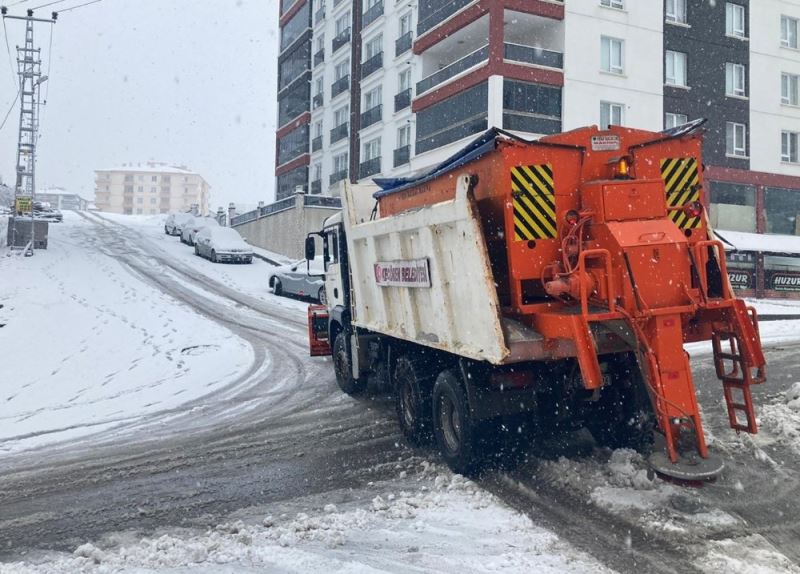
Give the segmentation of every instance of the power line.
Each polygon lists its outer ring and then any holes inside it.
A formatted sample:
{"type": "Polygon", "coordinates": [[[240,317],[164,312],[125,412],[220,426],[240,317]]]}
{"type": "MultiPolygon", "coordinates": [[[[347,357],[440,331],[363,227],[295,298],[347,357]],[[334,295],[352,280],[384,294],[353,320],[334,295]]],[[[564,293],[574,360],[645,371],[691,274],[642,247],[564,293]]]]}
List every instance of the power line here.
{"type": "Polygon", "coordinates": [[[93,4],[103,1],[101,0],[91,0],[91,1],[64,9],[60,11],[61,13],[66,12],[67,12],[93,4]]]}
{"type": "Polygon", "coordinates": [[[37,6],[33,8],[33,10],[37,10],[43,8],[57,4],[67,1],[68,0],[55,0],[38,6],[37,6]]]}
{"type": "Polygon", "coordinates": [[[5,18],[3,18],[3,23],[5,42],[7,48],[8,58],[10,68],[15,85],[19,86],[17,74],[14,70],[13,61],[10,50],[10,45],[9,45],[7,29],[5,21],[5,18]]]}
{"type": "Polygon", "coordinates": [[[4,127],[19,97],[21,90],[22,89],[18,90],[17,90],[15,98],[5,116],[2,122],[2,124],[0,124],[0,131],[4,127]]]}

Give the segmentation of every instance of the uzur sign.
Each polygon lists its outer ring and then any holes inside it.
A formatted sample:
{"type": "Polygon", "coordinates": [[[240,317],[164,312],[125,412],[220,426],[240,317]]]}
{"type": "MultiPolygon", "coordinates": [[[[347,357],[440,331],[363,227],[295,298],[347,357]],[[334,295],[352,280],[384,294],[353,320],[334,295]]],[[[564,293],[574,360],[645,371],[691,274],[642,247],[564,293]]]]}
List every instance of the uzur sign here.
{"type": "Polygon", "coordinates": [[[728,272],[729,281],[734,289],[753,289],[753,272],[749,271],[733,270],[729,269],[728,272]]]}
{"type": "Polygon", "coordinates": [[[767,282],[768,288],[777,291],[800,291],[800,273],[785,272],[781,272],[773,272],[768,275],[767,282]]]}
{"type": "Polygon", "coordinates": [[[374,270],[376,283],[380,286],[385,287],[399,287],[428,288],[431,286],[428,259],[413,260],[384,262],[378,262],[374,264],[374,270]]]}

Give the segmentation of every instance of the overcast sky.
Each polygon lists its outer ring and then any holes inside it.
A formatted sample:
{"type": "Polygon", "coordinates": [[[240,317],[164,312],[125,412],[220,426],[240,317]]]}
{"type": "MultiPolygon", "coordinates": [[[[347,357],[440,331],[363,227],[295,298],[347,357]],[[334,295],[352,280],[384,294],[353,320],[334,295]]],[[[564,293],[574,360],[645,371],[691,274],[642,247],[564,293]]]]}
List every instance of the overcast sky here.
{"type": "MultiPolygon", "coordinates": [[[[252,204],[274,198],[274,137],[276,116],[277,0],[103,0],[98,3],[61,14],[54,30],[47,105],[42,113],[37,168],[37,188],[60,186],[89,198],[94,198],[94,170],[127,163],[158,160],[187,166],[204,176],[212,187],[211,208],[233,202],[252,204]]],[[[13,184],[18,122],[18,106],[0,133],[0,174],[6,183],[13,184]]],[[[0,43],[0,121],[13,100],[16,90],[4,43],[0,43]]],[[[12,54],[16,58],[15,46],[23,43],[24,22],[6,20],[12,54]]],[[[42,51],[46,74],[50,32],[47,24],[37,24],[35,39],[42,51]]],[[[52,0],[28,0],[10,7],[9,14],[23,14],[26,8],[39,6],[52,0]]],[[[55,6],[35,11],[37,16],[47,17],[51,10],[81,4],[87,0],[66,0],[55,6]]]]}

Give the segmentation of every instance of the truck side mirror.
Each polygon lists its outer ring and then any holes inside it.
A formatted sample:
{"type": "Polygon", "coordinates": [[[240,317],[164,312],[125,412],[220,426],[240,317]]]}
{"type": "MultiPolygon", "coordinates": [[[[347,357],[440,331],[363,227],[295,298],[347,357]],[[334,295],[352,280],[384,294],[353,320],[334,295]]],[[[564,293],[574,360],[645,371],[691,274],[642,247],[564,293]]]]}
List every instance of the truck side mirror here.
{"type": "Polygon", "coordinates": [[[309,261],[314,260],[315,256],[315,240],[313,236],[310,235],[306,237],[305,244],[305,258],[309,261]]]}

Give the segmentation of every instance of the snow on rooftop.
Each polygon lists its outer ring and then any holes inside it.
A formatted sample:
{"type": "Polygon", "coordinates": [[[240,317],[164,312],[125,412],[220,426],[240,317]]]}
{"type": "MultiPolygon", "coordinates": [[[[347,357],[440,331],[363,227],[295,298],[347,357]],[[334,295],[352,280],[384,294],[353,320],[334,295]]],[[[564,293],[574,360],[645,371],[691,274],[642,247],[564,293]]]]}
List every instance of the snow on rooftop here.
{"type": "Polygon", "coordinates": [[[713,232],[720,238],[734,246],[735,249],[740,251],[773,253],[788,254],[800,254],[800,236],[779,235],[750,233],[737,231],[717,230],[713,232]]]}
{"type": "Polygon", "coordinates": [[[154,162],[149,162],[133,163],[123,164],[120,166],[104,169],[94,170],[97,172],[120,172],[143,173],[177,173],[189,175],[200,175],[184,166],[176,166],[163,162],[154,162]]]}

